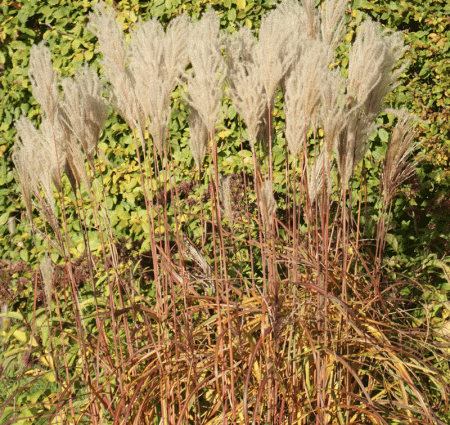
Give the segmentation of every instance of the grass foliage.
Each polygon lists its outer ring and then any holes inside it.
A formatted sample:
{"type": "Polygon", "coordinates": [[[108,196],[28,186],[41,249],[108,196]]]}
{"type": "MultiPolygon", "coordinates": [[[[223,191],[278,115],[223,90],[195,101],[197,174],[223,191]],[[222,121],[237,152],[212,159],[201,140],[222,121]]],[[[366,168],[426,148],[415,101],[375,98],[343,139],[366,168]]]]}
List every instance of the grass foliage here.
{"type": "MultiPolygon", "coordinates": [[[[400,272],[392,254],[403,250],[393,231],[399,218],[400,188],[415,177],[423,159],[418,153],[418,126],[426,123],[403,108],[389,108],[386,101],[400,86],[410,52],[402,33],[388,30],[343,0],[326,0],[317,7],[313,0],[286,1],[266,10],[255,32],[247,15],[252,9],[244,0],[228,5],[227,20],[245,23],[223,29],[222,15],[211,8],[201,14],[173,13],[146,20],[131,19],[127,26],[114,8],[100,1],[90,11],[86,29],[97,37],[101,66],[82,65],[71,75],[58,75],[49,46],[43,41],[31,48],[29,74],[34,98],[40,103],[39,126],[24,114],[15,118],[16,139],[12,155],[34,251],[22,245],[24,261],[35,256],[39,272],[24,267],[1,267],[2,282],[15,282],[15,289],[4,284],[1,319],[0,411],[0,423],[103,424],[444,424],[449,422],[448,307],[445,291],[400,272]],[[19,286],[32,285],[30,300],[19,299],[19,286]]],[[[435,261],[447,273],[446,263],[435,261]]]]}

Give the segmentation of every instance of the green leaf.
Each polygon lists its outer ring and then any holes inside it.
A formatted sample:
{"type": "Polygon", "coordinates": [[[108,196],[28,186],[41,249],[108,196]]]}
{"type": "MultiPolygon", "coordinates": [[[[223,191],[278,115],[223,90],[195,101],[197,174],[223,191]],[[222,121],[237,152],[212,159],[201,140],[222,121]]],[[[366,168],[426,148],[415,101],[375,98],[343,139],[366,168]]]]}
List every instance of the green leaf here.
{"type": "Polygon", "coordinates": [[[391,245],[395,252],[398,252],[398,241],[396,237],[392,234],[387,234],[386,237],[386,241],[391,245]]]}
{"type": "Polygon", "coordinates": [[[236,10],[234,9],[230,9],[228,12],[228,17],[229,21],[235,21],[236,17],[236,10]]]}
{"type": "Polygon", "coordinates": [[[11,311],[12,312],[0,313],[0,317],[7,317],[16,319],[21,321],[23,320],[23,316],[22,314],[17,312],[11,311]]]}
{"type": "Polygon", "coordinates": [[[228,109],[227,114],[228,112],[228,116],[232,121],[235,118],[237,113],[234,107],[231,105],[228,109]]]}
{"type": "Polygon", "coordinates": [[[26,262],[28,261],[28,250],[24,249],[23,248],[20,252],[20,256],[23,261],[26,262]]]}
{"type": "Polygon", "coordinates": [[[28,397],[31,403],[34,404],[36,403],[39,398],[45,391],[45,389],[40,389],[35,392],[29,395],[28,397]]]}
{"type": "Polygon", "coordinates": [[[387,143],[389,138],[389,134],[385,129],[381,128],[378,133],[380,137],[380,138],[383,142],[387,143]]]}
{"type": "Polygon", "coordinates": [[[7,222],[9,218],[9,212],[7,212],[3,214],[0,217],[0,226],[4,226],[7,222]]]}

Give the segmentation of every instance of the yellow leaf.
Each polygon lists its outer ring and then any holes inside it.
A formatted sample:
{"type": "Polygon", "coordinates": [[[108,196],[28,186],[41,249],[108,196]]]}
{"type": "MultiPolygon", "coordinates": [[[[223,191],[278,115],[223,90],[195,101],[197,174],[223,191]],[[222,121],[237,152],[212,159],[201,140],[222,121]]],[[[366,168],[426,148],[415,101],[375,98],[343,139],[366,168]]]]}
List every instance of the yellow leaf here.
{"type": "Polygon", "coordinates": [[[82,52],[78,52],[74,55],[73,60],[75,62],[79,62],[83,61],[83,54],[82,52]]]}
{"type": "Polygon", "coordinates": [[[250,30],[252,27],[252,23],[249,18],[246,18],[245,23],[245,24],[250,30]]]}
{"type": "Polygon", "coordinates": [[[26,333],[18,329],[14,331],[13,336],[18,340],[25,343],[26,341],[27,343],[27,337],[26,333]]]}
{"type": "Polygon", "coordinates": [[[89,61],[90,60],[92,59],[93,55],[93,51],[89,50],[90,51],[86,51],[85,54],[85,60],[89,61]]]}
{"type": "Polygon", "coordinates": [[[44,355],[40,357],[41,364],[42,363],[48,367],[53,368],[53,359],[48,355],[44,355]]]}
{"type": "Polygon", "coordinates": [[[236,5],[237,5],[239,9],[245,9],[246,5],[246,0],[236,0],[236,5]]]}
{"type": "Polygon", "coordinates": [[[218,133],[219,138],[224,138],[230,135],[233,132],[230,130],[225,130],[218,133]]]}
{"type": "Polygon", "coordinates": [[[56,381],[55,373],[52,371],[49,372],[44,375],[46,380],[47,380],[47,381],[52,383],[56,381]]]}
{"type": "Polygon", "coordinates": [[[244,158],[244,161],[243,161],[245,165],[252,165],[253,163],[252,158],[248,157],[244,158]]]}

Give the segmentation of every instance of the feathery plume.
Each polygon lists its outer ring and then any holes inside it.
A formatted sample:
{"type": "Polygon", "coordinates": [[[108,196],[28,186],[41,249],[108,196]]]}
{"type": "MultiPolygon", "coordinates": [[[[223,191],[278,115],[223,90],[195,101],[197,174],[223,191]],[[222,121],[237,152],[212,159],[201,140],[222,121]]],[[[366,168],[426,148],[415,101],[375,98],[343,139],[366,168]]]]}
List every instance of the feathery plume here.
{"type": "Polygon", "coordinates": [[[417,164],[418,160],[408,162],[408,158],[417,147],[418,143],[412,143],[417,133],[417,129],[413,127],[413,122],[420,122],[425,123],[424,121],[411,114],[405,109],[398,110],[386,109],[386,112],[398,117],[398,121],[391,135],[390,141],[385,156],[382,174],[382,189],[384,192],[384,196],[387,203],[391,201],[395,194],[395,189],[414,173],[414,169],[417,164]]]}
{"type": "Polygon", "coordinates": [[[187,43],[189,35],[189,23],[185,15],[181,15],[172,21],[165,34],[163,27],[155,18],[144,23],[140,22],[137,27],[132,33],[132,38],[130,50],[130,67],[136,82],[136,91],[139,95],[140,104],[146,116],[150,118],[149,132],[159,153],[163,154],[163,144],[168,130],[168,126],[171,114],[170,101],[170,96],[176,84],[178,78],[188,64],[187,43]]]}
{"type": "Polygon", "coordinates": [[[125,42],[125,38],[120,23],[116,21],[114,9],[101,2],[95,4],[93,12],[89,14],[89,22],[86,28],[98,37],[99,51],[103,54],[103,58],[100,62],[105,71],[108,80],[111,84],[113,88],[113,103],[115,108],[128,124],[132,128],[137,127],[139,131],[142,145],[144,139],[145,115],[139,102],[135,89],[135,80],[128,67],[128,59],[129,53],[125,42]]]}
{"type": "Polygon", "coordinates": [[[255,47],[254,52],[255,61],[259,66],[262,81],[265,89],[266,99],[266,105],[272,106],[275,90],[297,54],[297,50],[286,51],[285,46],[292,34],[297,30],[298,22],[298,17],[292,13],[288,14],[281,11],[277,8],[262,17],[261,23],[258,36],[258,42],[255,47]]]}
{"type": "Polygon", "coordinates": [[[322,82],[328,70],[329,57],[327,55],[327,46],[323,43],[319,41],[311,40],[305,48],[299,61],[295,64],[293,69],[285,81],[285,104],[286,126],[286,137],[290,151],[293,156],[297,155],[300,149],[305,132],[312,126],[314,131],[317,132],[318,118],[318,112],[321,99],[321,92],[322,82]]]}
{"type": "Polygon", "coordinates": [[[99,138],[108,115],[108,107],[102,94],[103,87],[96,73],[93,72],[86,63],[77,74],[74,79],[66,78],[62,80],[61,85],[63,87],[64,97],[62,107],[65,113],[66,123],[81,144],[86,157],[92,166],[94,165],[94,156],[99,138]]]}
{"type": "Polygon", "coordinates": [[[190,134],[190,148],[195,161],[197,167],[200,173],[202,162],[207,150],[208,132],[206,127],[201,118],[198,112],[195,108],[191,107],[190,112],[188,119],[190,134]]]}
{"type": "Polygon", "coordinates": [[[29,219],[32,220],[32,214],[31,193],[40,198],[39,188],[42,187],[48,207],[54,212],[54,202],[51,184],[52,178],[55,174],[55,169],[54,154],[52,148],[41,132],[37,130],[31,121],[22,115],[15,124],[17,130],[16,141],[12,158],[17,170],[21,184],[22,192],[29,219]]]}
{"type": "Polygon", "coordinates": [[[53,281],[54,269],[53,264],[50,258],[47,253],[46,253],[42,261],[41,260],[40,268],[42,276],[44,287],[44,291],[47,301],[48,305],[51,305],[51,301],[54,290],[53,281]]]}
{"type": "Polygon", "coordinates": [[[259,68],[255,61],[253,53],[255,42],[253,35],[248,27],[244,26],[236,33],[236,39],[229,37],[226,43],[226,48],[230,89],[230,96],[237,111],[240,114],[247,126],[248,138],[253,151],[258,136],[259,124],[262,123],[265,110],[265,91],[263,83],[260,77],[259,68]]]}
{"type": "Polygon", "coordinates": [[[213,9],[209,9],[202,17],[200,21],[194,23],[189,39],[188,49],[189,55],[189,60],[193,68],[193,72],[183,74],[183,78],[187,81],[187,95],[185,99],[191,107],[197,110],[209,133],[213,133],[218,114],[221,107],[221,101],[223,94],[222,84],[226,76],[226,69],[221,52],[223,36],[219,33],[220,23],[220,19],[215,13],[213,9]]]}
{"type": "Polygon", "coordinates": [[[347,93],[359,103],[364,104],[364,111],[372,120],[380,113],[384,97],[397,86],[395,82],[408,64],[407,61],[399,70],[392,72],[398,60],[409,47],[404,46],[402,34],[398,32],[389,35],[381,29],[380,24],[373,22],[369,17],[358,29],[355,41],[350,49],[347,93]]]}
{"type": "Polygon", "coordinates": [[[350,112],[347,115],[345,126],[338,136],[336,154],[339,173],[343,187],[347,184],[356,166],[364,157],[369,147],[369,137],[377,128],[377,126],[370,117],[364,114],[361,106],[356,106],[352,111],[349,105],[350,112]]]}
{"type": "Polygon", "coordinates": [[[314,0],[301,0],[305,12],[307,24],[308,34],[309,39],[318,39],[319,19],[318,11],[315,9],[315,5],[316,1],[314,0]]]}
{"type": "Polygon", "coordinates": [[[231,189],[231,185],[232,175],[230,174],[224,177],[219,173],[219,192],[221,203],[222,201],[224,215],[228,220],[230,227],[232,227],[233,221],[232,202],[231,189]]]}
{"type": "Polygon", "coordinates": [[[32,87],[33,95],[42,108],[46,116],[52,124],[54,123],[56,112],[60,99],[58,91],[57,75],[56,71],[53,70],[50,51],[46,45],[45,41],[43,41],[38,45],[33,45],[30,52],[30,61],[29,76],[32,87]]]}
{"type": "Polygon", "coordinates": [[[325,183],[327,183],[327,189],[329,193],[331,190],[330,168],[331,158],[326,149],[322,148],[321,152],[314,160],[314,162],[308,174],[308,187],[310,202],[313,203],[320,192],[325,183]]]}
{"type": "Polygon", "coordinates": [[[274,197],[273,186],[273,182],[267,178],[261,186],[261,199],[259,203],[263,224],[264,231],[268,233],[271,229],[271,224],[273,223],[276,209],[276,202],[274,197]]]}
{"type": "Polygon", "coordinates": [[[348,100],[345,93],[346,87],[346,80],[341,74],[340,70],[328,70],[324,73],[321,88],[321,97],[320,122],[323,129],[325,145],[329,156],[333,150],[337,150],[337,141],[340,133],[346,125],[347,114],[348,112],[347,106],[348,100]]]}
{"type": "Polygon", "coordinates": [[[407,48],[403,46],[400,33],[389,35],[381,31],[380,25],[375,23],[369,18],[359,27],[355,41],[350,51],[347,91],[347,115],[346,126],[339,134],[336,152],[338,161],[338,166],[344,188],[347,183],[355,167],[367,152],[369,146],[368,137],[377,127],[374,121],[377,115],[381,112],[382,102],[387,93],[395,87],[394,82],[407,64],[394,72],[391,72],[396,62],[407,48]]]}
{"type": "Polygon", "coordinates": [[[345,10],[350,0],[325,0],[323,4],[321,5],[319,10],[320,16],[320,24],[321,40],[328,45],[331,52],[334,52],[338,44],[341,40],[343,36],[345,28],[345,10]]]}

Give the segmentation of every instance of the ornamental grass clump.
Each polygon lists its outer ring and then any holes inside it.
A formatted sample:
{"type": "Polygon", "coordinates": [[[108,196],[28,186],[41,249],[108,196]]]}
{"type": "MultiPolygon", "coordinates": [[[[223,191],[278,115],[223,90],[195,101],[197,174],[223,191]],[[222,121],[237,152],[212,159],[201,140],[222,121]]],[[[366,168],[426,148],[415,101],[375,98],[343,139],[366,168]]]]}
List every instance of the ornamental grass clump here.
{"type": "MultiPolygon", "coordinates": [[[[403,110],[386,110],[383,100],[398,82],[397,62],[405,50],[399,33],[390,34],[368,18],[360,23],[350,50],[348,76],[336,64],[334,53],[343,36],[348,2],[327,0],[316,10],[314,1],[284,1],[263,18],[257,38],[246,26],[227,37],[220,32],[220,16],[211,8],[195,23],[184,15],[174,18],[165,31],[157,19],[134,24],[128,46],[113,8],[97,3],[87,27],[97,35],[103,70],[111,88],[110,103],[132,128],[131,162],[107,171],[97,143],[108,113],[99,78],[85,66],[73,79],[62,79],[60,95],[47,50],[40,46],[32,50],[32,80],[44,114],[40,131],[24,116],[16,122],[18,135],[13,157],[21,183],[27,215],[32,222],[34,201],[59,238],[62,263],[54,268],[47,255],[41,263],[43,282],[47,289],[46,308],[33,312],[28,351],[35,332],[44,335],[33,349],[40,362],[42,379],[50,375],[58,385],[35,404],[40,419],[71,423],[254,424],[445,424],[449,408],[448,353],[432,327],[416,313],[420,306],[409,294],[420,292],[420,284],[393,279],[386,265],[385,250],[392,204],[401,183],[414,172],[414,117],[403,110]],[[362,200],[369,189],[365,172],[370,139],[382,111],[398,117],[383,162],[379,193],[371,186],[372,203],[362,200]],[[238,137],[237,120],[221,121],[222,98],[226,92],[245,123],[248,140],[238,137]],[[185,123],[170,127],[175,90],[189,112],[185,123]],[[371,239],[362,236],[361,212],[365,207],[378,222],[371,239]],[[92,189],[72,194],[64,173],[76,190],[81,182],[92,189]],[[157,156],[144,143],[147,125],[157,156]],[[82,230],[71,241],[68,228],[82,230]],[[147,162],[141,161],[140,137],[147,162]],[[285,116],[285,128],[280,123],[281,109],[285,116]],[[83,257],[88,265],[80,271],[83,257]]],[[[107,137],[105,157],[125,152],[119,141],[107,137]]],[[[45,238],[45,252],[51,252],[53,233],[35,219],[45,238]]]]}

